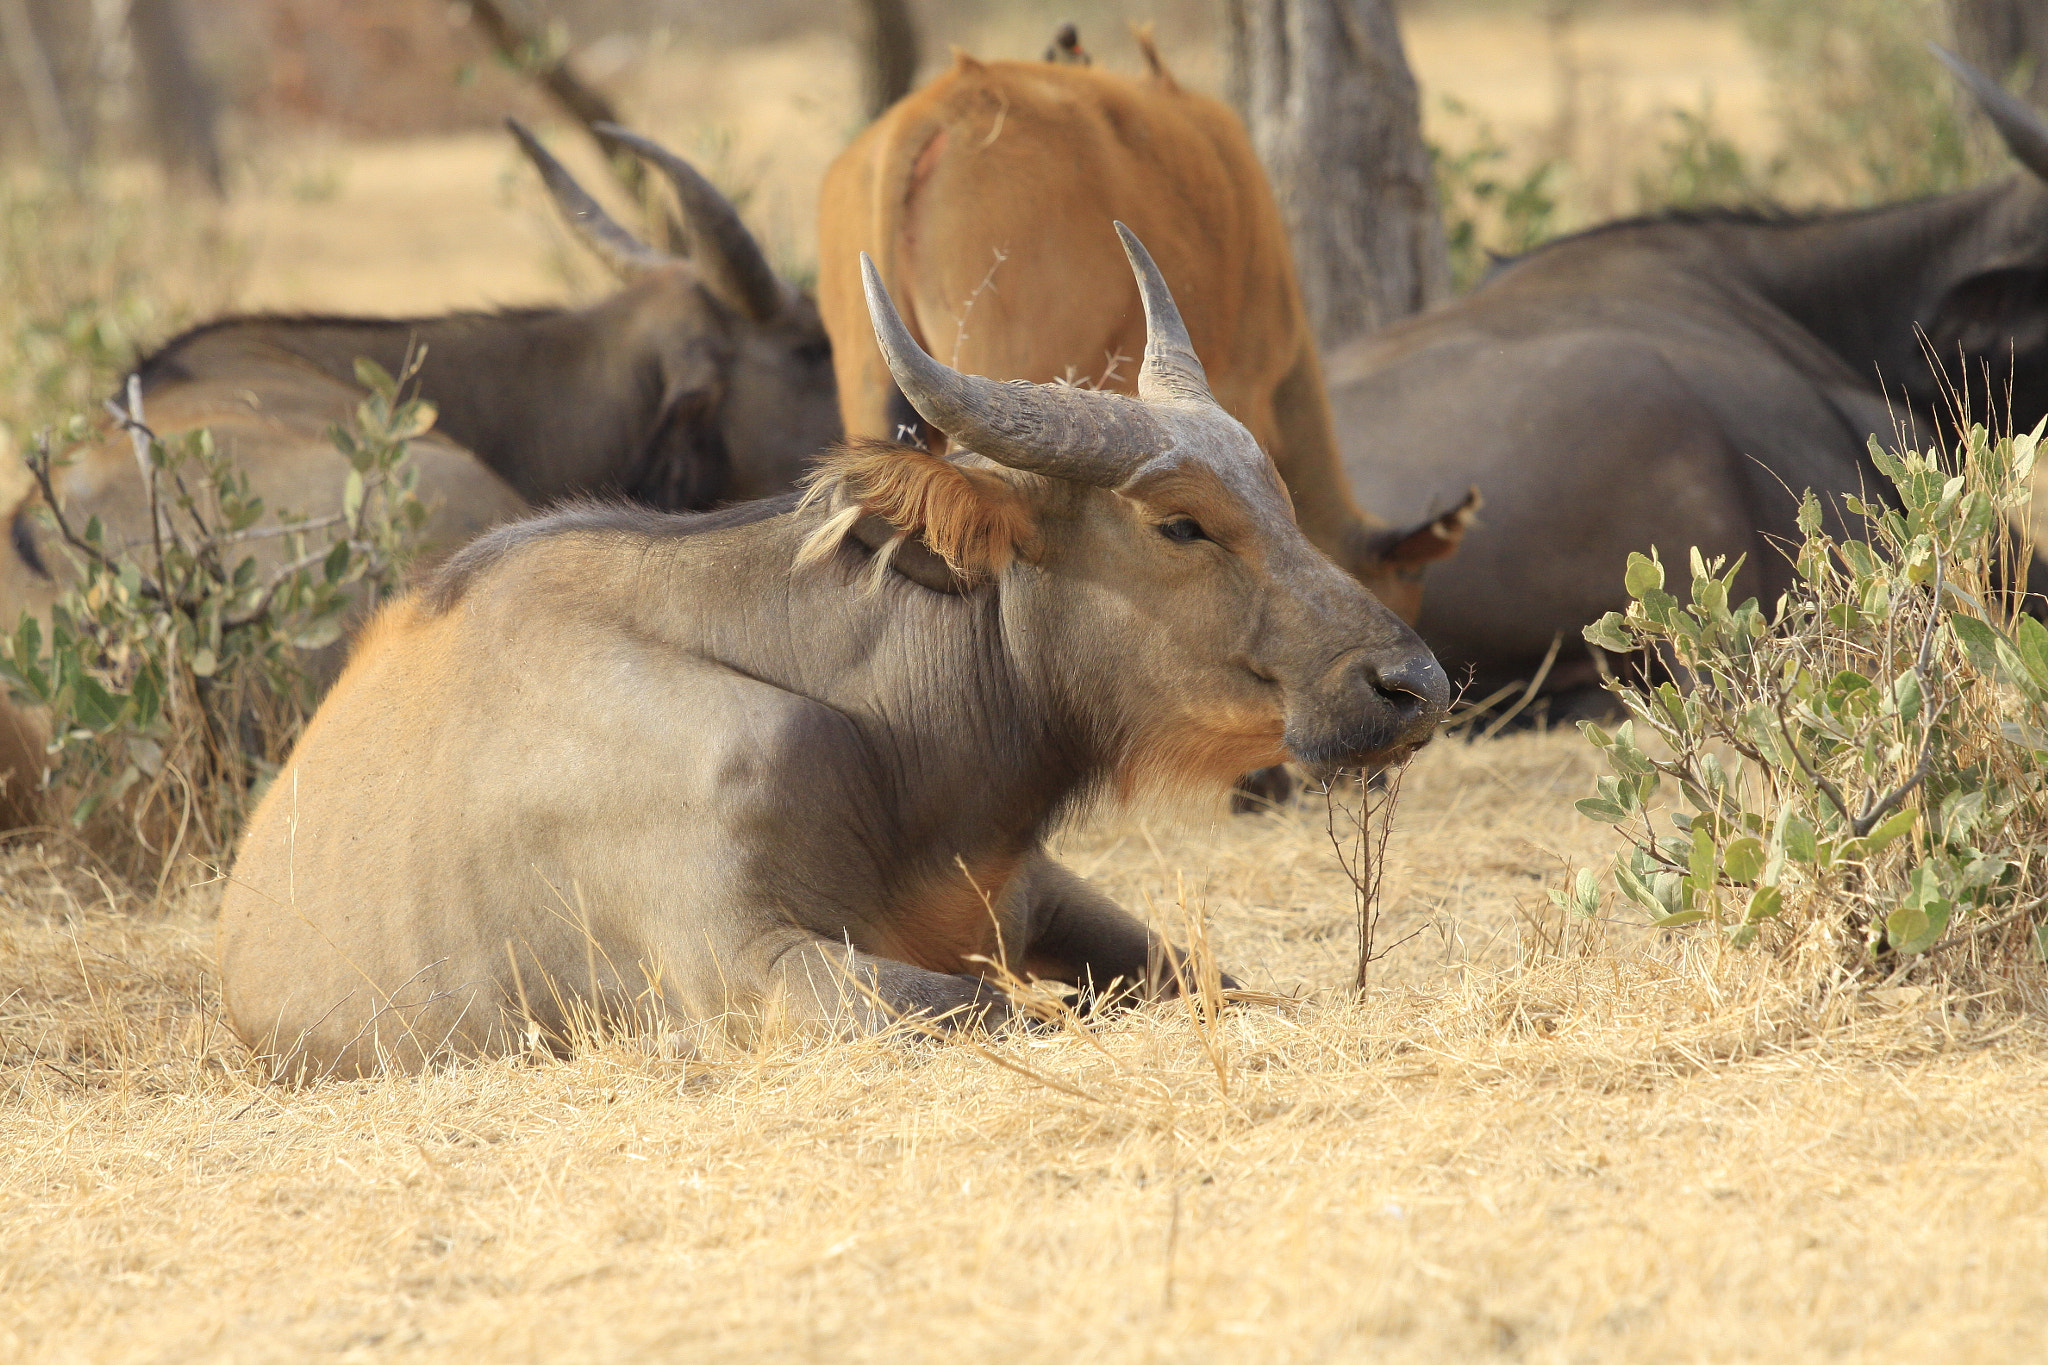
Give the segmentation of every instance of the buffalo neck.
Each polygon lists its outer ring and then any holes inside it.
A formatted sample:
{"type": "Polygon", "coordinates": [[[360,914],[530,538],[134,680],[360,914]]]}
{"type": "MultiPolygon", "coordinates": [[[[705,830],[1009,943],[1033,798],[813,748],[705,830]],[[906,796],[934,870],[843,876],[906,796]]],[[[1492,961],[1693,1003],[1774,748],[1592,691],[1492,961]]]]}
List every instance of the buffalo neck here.
{"type": "Polygon", "coordinates": [[[1713,230],[1724,256],[1750,288],[1826,345],[1858,379],[1895,393],[1922,394],[1928,389],[1928,365],[1920,343],[1947,291],[1980,266],[2030,186],[2016,180],[1901,204],[1789,221],[1715,224],[1713,230]]]}
{"type": "MultiPolygon", "coordinates": [[[[631,295],[621,295],[588,310],[541,309],[409,319],[248,318],[207,330],[241,327],[266,344],[309,362],[330,377],[353,385],[356,359],[368,358],[396,376],[416,348],[425,347],[417,391],[437,408],[436,430],[466,447],[531,503],[542,504],[574,493],[618,488],[653,427],[663,394],[657,358],[633,340],[631,295]]],[[[161,358],[176,362],[177,342],[161,358]]]]}
{"type": "MultiPolygon", "coordinates": [[[[863,844],[887,847],[908,876],[956,877],[955,861],[1001,860],[1023,854],[1101,783],[1108,765],[1106,748],[1052,681],[1056,671],[1039,666],[1048,639],[1030,626],[1036,573],[1023,568],[962,594],[941,593],[889,572],[871,589],[872,552],[850,538],[822,562],[791,569],[798,549],[823,518],[815,507],[734,532],[736,558],[720,554],[721,573],[731,581],[776,587],[745,606],[692,609],[682,620],[648,621],[646,629],[677,636],[682,647],[744,676],[817,703],[854,742],[820,759],[820,781],[844,784],[845,803],[863,827],[863,844]]],[[[685,550],[671,568],[646,571],[675,575],[666,593],[631,589],[629,600],[652,603],[723,598],[704,589],[704,562],[685,550]]]]}

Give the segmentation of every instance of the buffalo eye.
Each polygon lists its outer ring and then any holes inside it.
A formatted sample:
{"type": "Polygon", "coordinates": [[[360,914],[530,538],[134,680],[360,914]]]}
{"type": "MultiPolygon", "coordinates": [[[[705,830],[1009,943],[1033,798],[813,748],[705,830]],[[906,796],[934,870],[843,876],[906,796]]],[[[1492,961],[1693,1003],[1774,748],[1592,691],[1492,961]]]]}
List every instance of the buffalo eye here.
{"type": "Polygon", "coordinates": [[[1161,534],[1171,541],[1184,544],[1208,538],[1200,524],[1191,518],[1179,517],[1161,523],[1158,528],[1161,534]]]}

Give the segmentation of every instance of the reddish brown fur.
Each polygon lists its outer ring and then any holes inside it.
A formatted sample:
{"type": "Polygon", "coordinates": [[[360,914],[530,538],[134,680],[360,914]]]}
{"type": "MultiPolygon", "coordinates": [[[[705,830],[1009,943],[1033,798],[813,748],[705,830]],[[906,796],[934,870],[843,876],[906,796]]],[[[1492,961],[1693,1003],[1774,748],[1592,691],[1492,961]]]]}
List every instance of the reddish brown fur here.
{"type": "Polygon", "coordinates": [[[876,952],[932,971],[956,975],[983,976],[992,970],[990,963],[971,961],[975,956],[996,960],[1025,945],[1004,942],[1001,908],[1005,892],[1016,875],[1021,859],[1011,858],[992,862],[974,869],[970,878],[956,865],[918,895],[901,906],[876,936],[876,952]]]}
{"type": "Polygon", "coordinates": [[[817,483],[836,482],[853,502],[921,541],[958,574],[982,579],[1001,573],[1018,555],[1028,556],[1037,539],[1031,511],[1024,498],[1000,475],[965,467],[921,449],[880,440],[867,439],[848,442],[821,460],[817,483]]]}
{"type": "Polygon", "coordinates": [[[1311,541],[1373,587],[1385,573],[1370,552],[1377,521],[1360,513],[1339,464],[1320,370],[1281,217],[1241,122],[1224,104],[1179,88],[1150,49],[1147,76],[1125,77],[1094,68],[957,58],[951,69],[886,113],[855,140],[830,168],[820,194],[820,304],[834,347],[842,412],[848,436],[888,437],[906,420],[870,327],[858,269],[859,252],[869,252],[914,334],[939,360],[990,378],[1047,382],[1066,378],[1132,393],[1145,338],[1137,295],[1111,223],[1120,219],[1144,240],[1167,278],[1218,403],[1250,429],[1294,495],[1299,523],[1311,541]]]}

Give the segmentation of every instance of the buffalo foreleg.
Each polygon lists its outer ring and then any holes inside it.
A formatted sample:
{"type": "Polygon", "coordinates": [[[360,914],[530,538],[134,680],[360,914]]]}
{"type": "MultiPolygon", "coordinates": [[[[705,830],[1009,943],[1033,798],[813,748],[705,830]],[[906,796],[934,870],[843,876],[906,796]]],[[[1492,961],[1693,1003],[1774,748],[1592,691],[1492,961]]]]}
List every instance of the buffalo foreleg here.
{"type": "Polygon", "coordinates": [[[975,977],[944,974],[853,949],[845,943],[806,933],[781,947],[771,959],[763,993],[773,1011],[792,1023],[850,1033],[874,1033],[901,1019],[914,1017],[946,1029],[968,1026],[995,1027],[1006,1021],[1012,1011],[1002,990],[975,977]]]}
{"type": "MultiPolygon", "coordinates": [[[[1041,859],[1030,873],[1032,935],[1025,957],[1026,975],[1074,984],[1099,999],[1136,995],[1151,999],[1176,997],[1193,988],[1195,966],[1184,951],[1173,946],[1080,877],[1051,859],[1041,859]]],[[[1222,979],[1226,989],[1235,989],[1238,984],[1226,974],[1222,979]]]]}

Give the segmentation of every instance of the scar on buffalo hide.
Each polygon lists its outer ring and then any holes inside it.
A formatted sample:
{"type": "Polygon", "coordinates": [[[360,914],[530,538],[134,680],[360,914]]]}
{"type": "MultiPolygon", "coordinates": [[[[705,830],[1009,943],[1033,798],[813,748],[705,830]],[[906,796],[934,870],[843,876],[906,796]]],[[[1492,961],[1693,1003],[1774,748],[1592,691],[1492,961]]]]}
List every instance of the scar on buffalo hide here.
{"type": "Polygon", "coordinates": [[[998,576],[1019,554],[1028,555],[1035,546],[1036,530],[1027,500],[1005,479],[987,471],[969,468],[916,447],[862,438],[846,443],[824,457],[812,479],[808,502],[821,497],[842,505],[806,543],[798,563],[809,563],[830,553],[851,533],[866,541],[859,528],[871,517],[885,523],[894,533],[878,551],[878,569],[887,564],[900,543],[909,539],[939,558],[950,573],[971,583],[998,576]]]}

